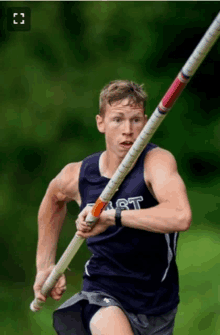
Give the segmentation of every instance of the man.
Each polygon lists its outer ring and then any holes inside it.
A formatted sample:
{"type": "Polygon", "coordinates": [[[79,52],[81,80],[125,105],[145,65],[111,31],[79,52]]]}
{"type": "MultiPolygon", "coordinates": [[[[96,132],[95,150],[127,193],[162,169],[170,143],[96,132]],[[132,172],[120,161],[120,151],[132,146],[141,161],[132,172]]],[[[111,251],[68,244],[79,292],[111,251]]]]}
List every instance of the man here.
{"type": "MultiPolygon", "coordinates": [[[[126,80],[110,82],[100,93],[100,114],[96,116],[98,130],[105,135],[106,150],[92,155],[80,162],[68,164],[49,185],[39,211],[39,236],[37,252],[37,274],[34,286],[35,296],[45,301],[46,299],[40,292],[41,287],[54,266],[57,242],[66,212],[66,202],[77,201],[81,211],[76,222],[78,235],[86,239],[87,244],[93,255],[86,263],[83,278],[82,291],[75,295],[54,312],[54,327],[57,334],[122,335],[169,335],[173,334],[174,321],[179,301],[178,271],[175,259],[178,236],[178,232],[189,229],[191,222],[191,211],[184,183],[178,172],[175,159],[171,153],[150,142],[132,167],[116,193],[93,227],[87,226],[85,220],[92,206],[103,190],[147,122],[147,117],[144,113],[147,96],[141,85],[126,80]]],[[[51,297],[56,300],[60,299],[66,288],[65,276],[63,274],[51,292],[51,297]]]]}

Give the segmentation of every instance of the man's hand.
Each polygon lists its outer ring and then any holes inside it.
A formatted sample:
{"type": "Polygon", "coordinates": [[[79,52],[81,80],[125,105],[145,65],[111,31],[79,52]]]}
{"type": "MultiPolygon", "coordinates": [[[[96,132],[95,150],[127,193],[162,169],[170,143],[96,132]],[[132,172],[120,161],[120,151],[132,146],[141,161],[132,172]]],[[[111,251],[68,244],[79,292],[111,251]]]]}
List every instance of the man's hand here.
{"type": "MultiPolygon", "coordinates": [[[[41,289],[48,276],[49,276],[53,269],[55,265],[53,265],[48,268],[44,270],[38,271],[36,277],[35,282],[33,287],[34,291],[35,297],[36,298],[45,302],[47,298],[48,297],[44,296],[41,292],[41,289]]],[[[66,281],[64,273],[59,279],[51,291],[49,295],[51,297],[55,300],[58,301],[60,300],[63,294],[66,290],[66,281]]]]}
{"type": "Polygon", "coordinates": [[[87,205],[78,216],[77,221],[76,219],[77,235],[79,236],[86,239],[90,237],[98,235],[105,231],[110,225],[107,219],[107,216],[105,212],[102,212],[102,213],[96,223],[93,223],[92,226],[88,225],[85,220],[86,220],[87,214],[91,212],[92,208],[92,207],[87,205]]]}

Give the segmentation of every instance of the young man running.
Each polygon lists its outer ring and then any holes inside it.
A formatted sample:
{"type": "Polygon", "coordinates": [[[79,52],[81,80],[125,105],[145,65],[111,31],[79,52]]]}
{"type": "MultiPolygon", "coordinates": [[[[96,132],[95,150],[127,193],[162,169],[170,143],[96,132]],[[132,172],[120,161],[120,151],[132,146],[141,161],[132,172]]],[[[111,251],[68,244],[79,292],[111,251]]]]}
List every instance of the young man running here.
{"type": "MultiPolygon", "coordinates": [[[[98,130],[105,135],[106,150],[87,157],[81,162],[68,164],[49,185],[39,210],[39,235],[37,253],[37,273],[34,286],[35,296],[45,301],[46,299],[40,292],[41,287],[54,266],[58,238],[66,213],[66,202],[77,201],[81,211],[76,222],[78,235],[86,239],[87,246],[93,255],[86,263],[83,276],[82,291],[73,296],[54,312],[54,327],[58,335],[68,335],[169,335],[173,334],[174,322],[179,300],[178,270],[176,263],[176,253],[178,233],[189,229],[191,222],[191,211],[184,183],[178,172],[175,159],[171,153],[152,143],[148,144],[134,164],[119,188],[93,227],[86,226],[85,219],[91,208],[115,172],[131,146],[137,138],[147,121],[145,113],[145,104],[147,97],[141,85],[126,80],[118,81],[110,82],[100,93],[100,113],[96,117],[98,130]]],[[[64,274],[52,290],[50,296],[58,301],[67,288],[64,274]]]]}

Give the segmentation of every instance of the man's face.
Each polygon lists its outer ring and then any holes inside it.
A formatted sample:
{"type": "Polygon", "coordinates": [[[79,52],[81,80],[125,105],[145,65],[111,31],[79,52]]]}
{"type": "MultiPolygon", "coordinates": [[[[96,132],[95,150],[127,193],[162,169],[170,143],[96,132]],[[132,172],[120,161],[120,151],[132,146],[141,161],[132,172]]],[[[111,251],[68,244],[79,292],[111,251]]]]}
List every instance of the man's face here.
{"type": "Polygon", "coordinates": [[[97,125],[98,129],[101,133],[105,133],[106,145],[107,150],[113,152],[118,156],[122,158],[124,157],[140,133],[147,121],[147,117],[144,113],[144,108],[139,105],[128,105],[128,98],[118,102],[115,102],[111,105],[107,105],[105,114],[104,118],[99,115],[96,116],[97,125]]]}

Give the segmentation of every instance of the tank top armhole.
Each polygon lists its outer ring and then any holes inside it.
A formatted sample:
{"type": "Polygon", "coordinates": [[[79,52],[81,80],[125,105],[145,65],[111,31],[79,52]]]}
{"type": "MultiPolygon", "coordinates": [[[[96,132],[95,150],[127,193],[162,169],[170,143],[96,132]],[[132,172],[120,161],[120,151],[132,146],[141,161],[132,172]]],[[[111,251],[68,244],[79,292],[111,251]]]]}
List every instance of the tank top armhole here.
{"type": "Polygon", "coordinates": [[[83,199],[82,201],[83,197],[81,188],[82,172],[85,168],[84,169],[85,164],[84,160],[83,160],[81,165],[79,173],[78,186],[79,194],[81,199],[80,210],[83,202],[83,199]]]}
{"type": "Polygon", "coordinates": [[[146,148],[145,151],[145,152],[142,163],[143,165],[142,164],[143,168],[143,177],[145,184],[145,185],[147,189],[155,200],[155,201],[159,202],[158,201],[152,189],[146,184],[144,176],[144,171],[145,173],[144,166],[145,158],[148,152],[156,148],[159,148],[159,146],[153,143],[149,143],[146,148]]]}
{"type": "Polygon", "coordinates": [[[85,170],[86,170],[87,164],[89,161],[95,159],[98,155],[98,158],[103,151],[98,151],[100,152],[93,153],[93,154],[86,157],[82,160],[82,162],[79,173],[78,188],[81,200],[80,210],[84,209],[82,187],[82,182],[85,170]]]}

